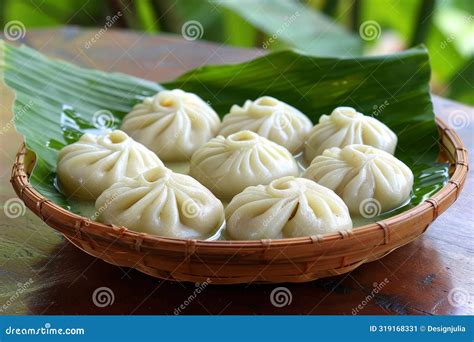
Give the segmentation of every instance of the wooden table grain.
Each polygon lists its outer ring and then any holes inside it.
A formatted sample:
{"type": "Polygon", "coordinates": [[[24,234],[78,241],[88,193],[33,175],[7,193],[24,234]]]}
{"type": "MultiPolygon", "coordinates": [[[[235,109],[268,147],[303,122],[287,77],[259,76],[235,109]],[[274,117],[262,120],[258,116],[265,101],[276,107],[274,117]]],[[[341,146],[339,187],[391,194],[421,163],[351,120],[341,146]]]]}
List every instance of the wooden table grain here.
{"type": "MultiPolygon", "coordinates": [[[[362,266],[348,274],[301,284],[208,286],[194,296],[197,284],[162,281],[133,270],[110,265],[79,250],[27,210],[16,218],[6,216],[4,210],[0,210],[0,314],[177,314],[193,314],[410,314],[429,315],[474,314],[473,219],[473,202],[474,186],[471,172],[463,192],[456,203],[435,221],[423,236],[382,259],[362,266]],[[286,287],[292,301],[281,308],[272,304],[271,293],[278,287],[286,287]],[[102,287],[110,288],[114,303],[103,307],[93,300],[93,292],[102,287]]],[[[70,27],[52,30],[28,31],[22,42],[52,57],[60,58],[82,66],[109,71],[118,71],[159,82],[170,80],[190,69],[202,65],[241,62],[263,54],[261,50],[238,49],[207,42],[192,42],[170,35],[151,36],[133,32],[110,30],[89,48],[84,45],[97,31],[70,27]]],[[[15,195],[9,183],[11,165],[22,140],[12,127],[11,110],[13,95],[4,85],[0,85],[0,183],[0,202],[4,207],[15,195]]],[[[473,108],[437,97],[433,97],[436,114],[449,122],[461,119],[457,131],[470,152],[474,151],[473,108]]]]}

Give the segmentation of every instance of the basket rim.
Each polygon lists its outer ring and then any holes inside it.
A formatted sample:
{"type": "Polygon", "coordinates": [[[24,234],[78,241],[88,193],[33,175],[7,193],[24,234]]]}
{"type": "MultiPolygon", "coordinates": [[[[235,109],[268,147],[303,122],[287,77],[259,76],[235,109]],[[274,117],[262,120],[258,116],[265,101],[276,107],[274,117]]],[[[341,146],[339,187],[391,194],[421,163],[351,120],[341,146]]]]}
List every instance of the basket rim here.
{"type": "MultiPolygon", "coordinates": [[[[442,144],[443,134],[447,136],[454,146],[456,154],[452,157],[455,159],[452,175],[446,183],[438,192],[428,199],[414,207],[394,216],[347,231],[302,237],[279,239],[245,240],[218,240],[214,241],[166,237],[133,231],[125,227],[101,223],[68,211],[42,195],[30,183],[25,168],[24,160],[27,150],[25,143],[22,144],[16,156],[12,170],[11,183],[18,196],[30,210],[41,212],[43,206],[48,206],[54,213],[61,213],[65,215],[81,230],[84,226],[88,227],[87,234],[103,238],[105,234],[111,239],[116,239],[124,237],[128,237],[140,244],[147,242],[148,247],[159,249],[164,246],[181,246],[188,249],[191,244],[193,249],[199,247],[203,248],[210,247],[222,249],[247,248],[278,246],[294,246],[310,244],[317,242],[324,242],[341,240],[349,236],[360,237],[375,230],[385,229],[390,225],[401,221],[405,218],[423,214],[427,211],[433,211],[433,221],[440,213],[438,204],[454,190],[457,198],[463,186],[468,173],[468,153],[462,141],[455,131],[451,128],[439,117],[435,116],[435,122],[441,132],[439,139],[442,144]]],[[[46,219],[40,214],[40,218],[47,223],[51,216],[46,219]]],[[[54,228],[64,234],[61,230],[54,228]]]]}

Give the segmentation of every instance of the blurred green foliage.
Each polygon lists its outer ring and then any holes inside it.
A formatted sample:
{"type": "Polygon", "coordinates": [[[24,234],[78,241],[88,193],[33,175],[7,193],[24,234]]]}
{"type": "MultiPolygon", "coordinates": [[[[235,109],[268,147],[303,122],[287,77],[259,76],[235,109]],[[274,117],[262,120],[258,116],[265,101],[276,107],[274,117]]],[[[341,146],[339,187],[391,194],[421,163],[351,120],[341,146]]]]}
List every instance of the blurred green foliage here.
{"type": "Polygon", "coordinates": [[[148,33],[169,32],[180,34],[185,23],[191,20],[199,22],[202,27],[202,39],[243,47],[254,47],[270,49],[278,49],[291,46],[315,55],[348,57],[369,54],[389,53],[423,43],[429,48],[433,72],[432,79],[432,92],[474,105],[473,67],[474,37],[474,2],[470,0],[270,0],[113,0],[100,1],[79,0],[3,0],[0,4],[0,22],[4,25],[12,20],[20,20],[27,29],[71,25],[102,27],[108,19],[120,10],[123,14],[114,27],[144,31],[148,33]],[[373,31],[363,31],[364,27],[373,31]]]}

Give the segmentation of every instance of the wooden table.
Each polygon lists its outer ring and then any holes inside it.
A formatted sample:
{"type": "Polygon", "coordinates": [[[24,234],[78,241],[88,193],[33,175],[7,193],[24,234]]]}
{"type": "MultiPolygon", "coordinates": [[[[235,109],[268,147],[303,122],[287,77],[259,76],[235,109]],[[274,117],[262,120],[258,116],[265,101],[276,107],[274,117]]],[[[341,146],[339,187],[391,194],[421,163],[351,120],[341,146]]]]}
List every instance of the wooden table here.
{"type": "MultiPolygon", "coordinates": [[[[470,176],[457,202],[431,226],[425,234],[414,242],[395,251],[381,260],[366,264],[349,274],[302,284],[207,286],[196,298],[190,299],[196,284],[161,281],[134,270],[116,267],[83,253],[28,211],[21,217],[12,220],[0,212],[0,313],[17,314],[173,314],[180,305],[187,303],[181,314],[421,314],[474,314],[473,209],[474,181],[470,176]],[[270,297],[272,290],[282,285],[291,292],[292,304],[279,308],[271,304],[270,297]],[[93,292],[100,287],[109,287],[113,292],[114,304],[104,307],[96,306],[92,300],[93,292]],[[454,291],[459,295],[469,295],[470,299],[451,304],[447,296],[454,291]],[[380,292],[374,293],[374,283],[379,284],[380,292]]],[[[121,31],[109,31],[89,49],[84,49],[84,45],[96,32],[69,27],[56,30],[29,31],[22,41],[50,56],[61,58],[79,65],[110,71],[119,71],[160,82],[172,79],[189,69],[206,64],[218,64],[244,61],[260,55],[263,51],[238,49],[205,42],[191,42],[169,35],[151,36],[121,31]]],[[[10,125],[13,94],[1,85],[1,151],[0,158],[1,204],[16,196],[9,183],[11,164],[22,139],[10,125]]],[[[474,152],[473,109],[435,96],[435,113],[446,120],[453,111],[461,111],[469,116],[470,124],[458,131],[469,151],[474,152]]]]}

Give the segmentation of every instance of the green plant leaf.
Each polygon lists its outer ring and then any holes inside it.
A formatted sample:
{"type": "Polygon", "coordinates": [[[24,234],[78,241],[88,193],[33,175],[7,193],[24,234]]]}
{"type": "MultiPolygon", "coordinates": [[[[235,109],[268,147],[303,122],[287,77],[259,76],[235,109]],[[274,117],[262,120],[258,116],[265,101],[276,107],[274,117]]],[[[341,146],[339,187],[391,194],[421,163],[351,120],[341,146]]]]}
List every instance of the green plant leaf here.
{"type": "Polygon", "coordinates": [[[435,78],[443,82],[448,82],[451,77],[457,76],[457,73],[465,62],[466,59],[462,56],[453,43],[453,38],[447,37],[435,26],[430,29],[430,33],[426,42],[427,47],[430,53],[431,64],[435,78]]]}
{"type": "Polygon", "coordinates": [[[228,37],[225,44],[242,47],[253,47],[255,44],[257,36],[257,30],[243,19],[232,11],[227,9],[222,9],[223,21],[223,27],[226,37],[228,37]]]}
{"type": "Polygon", "coordinates": [[[213,2],[234,11],[247,21],[270,36],[263,44],[263,48],[272,48],[280,39],[288,46],[297,48],[305,52],[321,56],[356,56],[361,54],[361,42],[359,38],[333,22],[330,18],[321,13],[314,11],[309,7],[293,0],[264,0],[260,1],[250,0],[214,0],[213,2]]]}
{"type": "Polygon", "coordinates": [[[472,86],[472,78],[474,74],[474,57],[467,61],[465,65],[461,67],[460,71],[451,79],[450,84],[449,97],[457,99],[457,100],[468,104],[472,106],[474,105],[474,89],[472,86]]]}
{"type": "MultiPolygon", "coordinates": [[[[217,66],[209,66],[198,68],[163,86],[167,88],[179,88],[194,92],[211,103],[222,117],[234,103],[241,104],[247,99],[253,99],[264,94],[274,96],[300,109],[315,123],[323,113],[328,113],[336,106],[349,105],[364,113],[375,116],[393,129],[399,137],[399,147],[395,153],[411,167],[415,175],[415,184],[412,200],[400,211],[416,205],[440,189],[447,180],[447,165],[436,163],[438,152],[438,135],[428,88],[430,73],[427,51],[421,47],[394,55],[353,59],[335,58],[321,58],[300,54],[294,51],[279,51],[242,64],[217,66]]],[[[81,210],[74,201],[68,201],[54,186],[57,151],[62,147],[77,140],[85,132],[95,132],[94,115],[97,111],[108,110],[114,116],[109,128],[119,127],[122,118],[138,102],[162,89],[158,84],[122,74],[85,69],[60,61],[47,58],[34,50],[24,46],[19,48],[0,42],[0,65],[4,80],[17,93],[13,110],[16,128],[24,137],[28,148],[36,153],[37,163],[30,178],[33,186],[46,197],[80,214],[81,210]]]]}
{"type": "Polygon", "coordinates": [[[392,29],[399,33],[401,37],[408,39],[412,37],[418,23],[416,22],[418,10],[420,5],[420,1],[406,0],[395,1],[389,0],[366,0],[361,2],[362,9],[361,12],[361,22],[372,20],[376,21],[381,27],[383,32],[387,28],[392,29]]]}
{"type": "Polygon", "coordinates": [[[139,0],[134,3],[137,14],[138,20],[140,24],[142,30],[146,32],[154,33],[159,31],[159,19],[157,18],[150,0],[139,0]]]}

